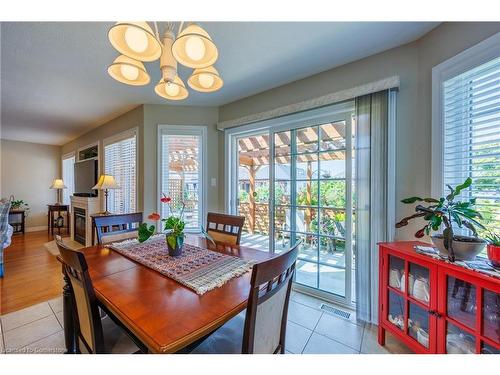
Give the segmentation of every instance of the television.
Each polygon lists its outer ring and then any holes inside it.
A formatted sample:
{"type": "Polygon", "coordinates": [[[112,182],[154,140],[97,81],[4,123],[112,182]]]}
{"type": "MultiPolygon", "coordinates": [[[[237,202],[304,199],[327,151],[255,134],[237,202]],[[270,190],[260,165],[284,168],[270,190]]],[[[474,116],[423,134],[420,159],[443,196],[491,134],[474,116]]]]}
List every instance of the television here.
{"type": "Polygon", "coordinates": [[[94,159],[77,162],[74,165],[74,178],[75,183],[74,196],[87,197],[97,197],[97,190],[91,190],[96,184],[98,180],[98,161],[94,159]]]}

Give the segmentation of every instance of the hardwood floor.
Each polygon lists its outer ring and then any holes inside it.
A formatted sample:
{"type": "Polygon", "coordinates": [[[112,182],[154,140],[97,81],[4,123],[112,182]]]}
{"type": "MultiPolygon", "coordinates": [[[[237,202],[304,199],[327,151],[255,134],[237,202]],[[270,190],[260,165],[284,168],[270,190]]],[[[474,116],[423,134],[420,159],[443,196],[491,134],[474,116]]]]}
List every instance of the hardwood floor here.
{"type": "Polygon", "coordinates": [[[61,266],[57,259],[46,250],[43,244],[54,239],[45,231],[39,232],[30,232],[23,235],[13,235],[11,245],[4,250],[4,277],[0,279],[0,315],[19,310],[32,305],[60,296],[62,292],[63,282],[61,272],[61,266]]]}

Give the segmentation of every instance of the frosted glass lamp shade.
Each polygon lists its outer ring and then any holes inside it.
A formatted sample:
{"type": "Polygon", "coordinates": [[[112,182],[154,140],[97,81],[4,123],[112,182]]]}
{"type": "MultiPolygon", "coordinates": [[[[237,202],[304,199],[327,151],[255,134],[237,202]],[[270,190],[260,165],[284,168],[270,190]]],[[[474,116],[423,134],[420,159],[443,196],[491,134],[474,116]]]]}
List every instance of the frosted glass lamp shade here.
{"type": "Polygon", "coordinates": [[[148,84],[150,81],[150,77],[147,72],[142,62],[135,60],[123,55],[121,55],[115,59],[115,60],[108,68],[108,74],[116,80],[122,83],[135,86],[140,86],[148,84]]]}
{"type": "Polygon", "coordinates": [[[97,183],[92,189],[95,190],[95,189],[100,190],[114,189],[118,189],[119,187],[115,180],[113,176],[109,175],[101,175],[97,183]]]}
{"type": "Polygon", "coordinates": [[[171,100],[182,100],[188,97],[189,93],[181,79],[177,75],[172,82],[165,82],[162,78],[155,87],[155,92],[160,96],[166,99],[171,100]]]}
{"type": "Polygon", "coordinates": [[[145,22],[118,22],[108,31],[108,37],[114,48],[122,54],[136,60],[148,62],[155,61],[161,56],[162,46],[160,42],[156,37],[150,26],[145,22]]]}
{"type": "Polygon", "coordinates": [[[200,92],[213,92],[219,90],[223,85],[223,81],[218,72],[213,66],[210,66],[206,68],[195,69],[190,77],[189,76],[188,82],[189,86],[193,89],[200,92]]]}
{"type": "Polygon", "coordinates": [[[52,185],[51,184],[50,189],[65,189],[67,188],[64,183],[62,179],[54,179],[52,185]]]}
{"type": "Polygon", "coordinates": [[[202,68],[210,66],[214,64],[218,57],[218,53],[217,48],[206,31],[198,25],[194,24],[191,24],[180,32],[180,33],[172,46],[172,52],[176,60],[183,65],[192,68],[202,68]]]}

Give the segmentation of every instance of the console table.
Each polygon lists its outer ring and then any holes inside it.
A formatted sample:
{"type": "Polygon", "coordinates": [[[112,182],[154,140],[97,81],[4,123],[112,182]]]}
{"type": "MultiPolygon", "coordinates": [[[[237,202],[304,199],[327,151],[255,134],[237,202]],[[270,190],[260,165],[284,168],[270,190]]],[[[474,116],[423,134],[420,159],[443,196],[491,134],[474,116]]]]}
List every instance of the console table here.
{"type": "Polygon", "coordinates": [[[386,329],[416,353],[442,354],[449,353],[471,353],[496,354],[500,353],[500,279],[416,252],[413,246],[418,245],[430,246],[419,242],[379,243],[379,316],[378,343],[384,346],[386,329]]]}
{"type": "Polygon", "coordinates": [[[58,229],[58,233],[60,234],[61,229],[66,229],[70,234],[70,222],[69,205],[59,204],[48,204],[48,230],[53,236],[54,232],[54,228],[58,229]],[[53,216],[56,211],[59,218],[62,212],[66,212],[66,220],[63,221],[63,225],[56,225],[56,220],[53,216]]]}

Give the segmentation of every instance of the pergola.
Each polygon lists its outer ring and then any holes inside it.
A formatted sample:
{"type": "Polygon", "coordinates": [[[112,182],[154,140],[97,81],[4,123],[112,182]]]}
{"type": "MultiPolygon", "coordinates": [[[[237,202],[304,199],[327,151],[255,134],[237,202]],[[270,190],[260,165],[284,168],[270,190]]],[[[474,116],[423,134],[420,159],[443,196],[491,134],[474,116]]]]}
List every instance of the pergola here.
{"type": "MultiPolygon", "coordinates": [[[[312,199],[312,181],[313,171],[312,164],[319,159],[323,161],[345,159],[345,122],[323,124],[318,127],[310,127],[296,131],[296,150],[306,152],[293,155],[291,151],[291,131],[275,133],[274,145],[275,153],[274,164],[290,164],[294,156],[299,163],[307,163],[306,174],[306,205],[310,207],[312,199]],[[318,153],[318,139],[321,148],[324,152],[318,153]]],[[[255,199],[256,187],[256,175],[261,166],[270,166],[270,150],[269,135],[259,135],[239,139],[238,143],[239,149],[239,166],[247,169],[249,176],[249,193],[248,212],[244,212],[250,233],[254,233],[258,219],[263,220],[262,215],[256,216],[258,204],[255,199]]],[[[305,220],[306,225],[310,224],[312,217],[311,209],[306,209],[305,220]]]]}

